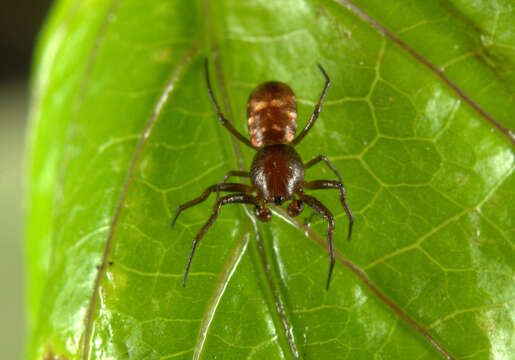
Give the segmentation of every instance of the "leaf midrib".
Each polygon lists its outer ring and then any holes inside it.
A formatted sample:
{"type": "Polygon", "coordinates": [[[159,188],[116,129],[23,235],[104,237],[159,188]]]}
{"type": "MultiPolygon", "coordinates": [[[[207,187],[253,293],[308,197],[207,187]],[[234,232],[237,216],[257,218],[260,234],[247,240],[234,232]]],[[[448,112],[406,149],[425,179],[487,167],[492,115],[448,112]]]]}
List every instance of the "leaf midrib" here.
{"type": "MultiPolygon", "coordinates": [[[[262,249],[260,247],[259,254],[262,266],[258,268],[264,273],[264,277],[268,288],[268,294],[264,294],[268,307],[271,311],[275,326],[282,327],[282,331],[276,328],[276,331],[283,354],[289,355],[295,359],[299,358],[298,346],[294,337],[288,328],[293,328],[288,319],[284,308],[284,296],[279,293],[280,287],[274,286],[272,282],[272,276],[268,269],[267,259],[262,249]]],[[[230,122],[233,117],[231,98],[228,93],[221,58],[221,54],[214,57],[214,69],[215,75],[221,95],[222,103],[230,122]]],[[[208,40],[211,50],[214,54],[220,54],[219,45],[216,40],[215,31],[214,19],[210,10],[212,5],[209,0],[205,0],[207,24],[206,29],[210,35],[208,40]]],[[[235,137],[230,136],[232,149],[236,158],[238,169],[244,171],[248,169],[242,154],[240,143],[235,137]]],[[[244,204],[243,207],[246,217],[253,225],[256,240],[258,243],[261,238],[256,222],[256,220],[244,204]]]]}

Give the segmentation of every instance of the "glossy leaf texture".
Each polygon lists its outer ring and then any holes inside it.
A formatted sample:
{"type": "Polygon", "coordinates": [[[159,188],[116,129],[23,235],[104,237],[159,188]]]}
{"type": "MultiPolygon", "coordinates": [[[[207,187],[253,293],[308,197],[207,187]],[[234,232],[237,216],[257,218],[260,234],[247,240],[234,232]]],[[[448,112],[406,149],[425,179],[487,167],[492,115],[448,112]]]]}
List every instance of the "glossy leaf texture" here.
{"type": "MultiPolygon", "coordinates": [[[[27,359],[445,359],[511,359],[514,351],[515,285],[513,138],[504,129],[514,128],[515,5],[509,1],[385,1],[273,0],[177,1],[159,0],[61,0],[56,3],[40,39],[35,62],[30,135],[27,238],[29,285],[27,302],[30,326],[27,359]],[[249,168],[254,151],[236,142],[217,120],[205,88],[203,61],[208,56],[216,95],[235,127],[246,134],[246,100],[253,87],[272,78],[290,84],[299,102],[299,128],[306,124],[325,81],[315,65],[322,63],[333,81],[319,120],[297,148],[304,161],[324,153],[341,172],[356,220],[352,242],[346,242],[348,222],[334,190],[312,191],[335,214],[337,262],[330,291],[324,290],[329,261],[324,243],[326,222],[309,211],[292,221],[276,206],[271,223],[256,223],[251,210],[239,205],[226,206],[201,242],[195,256],[186,288],[182,288],[182,276],[193,238],[210,215],[214,198],[183,213],[174,229],[170,230],[171,218],[178,205],[198,196],[207,186],[219,182],[228,170],[249,168]],[[419,328],[414,328],[399,313],[406,314],[419,328]]],[[[307,179],[335,179],[323,164],[308,170],[307,179]]]]}

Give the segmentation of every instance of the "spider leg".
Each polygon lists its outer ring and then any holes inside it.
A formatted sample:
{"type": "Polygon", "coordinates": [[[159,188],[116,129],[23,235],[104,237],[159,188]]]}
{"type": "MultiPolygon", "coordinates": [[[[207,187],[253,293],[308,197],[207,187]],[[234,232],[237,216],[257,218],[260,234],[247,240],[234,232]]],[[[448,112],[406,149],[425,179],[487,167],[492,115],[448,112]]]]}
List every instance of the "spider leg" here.
{"type": "Polygon", "coordinates": [[[224,177],[220,184],[225,183],[226,183],[229,178],[233,176],[244,177],[250,177],[250,173],[246,171],[232,170],[228,172],[227,172],[224,177]]]}
{"type": "Polygon", "coordinates": [[[321,111],[322,105],[326,95],[329,87],[331,83],[330,79],[323,67],[319,64],[317,64],[319,68],[326,80],[323,90],[312,114],[309,120],[304,128],[300,134],[291,142],[290,146],[296,146],[306,135],[310,129],[314,124],[318,118],[321,111]]]}
{"type": "Polygon", "coordinates": [[[329,288],[330,282],[333,270],[335,263],[335,253],[334,246],[333,233],[335,226],[334,217],[328,209],[318,200],[314,197],[300,192],[298,194],[301,200],[322,216],[328,223],[327,231],[328,253],[329,251],[330,264],[327,282],[326,286],[326,290],[330,289],[329,288]]]}
{"type": "Polygon", "coordinates": [[[341,183],[343,184],[343,180],[338,170],[337,169],[327,157],[323,155],[319,155],[311,160],[305,164],[304,163],[304,168],[307,169],[313,166],[322,161],[324,161],[326,164],[334,173],[338,178],[341,183]]]}
{"type": "Polygon", "coordinates": [[[223,205],[234,203],[244,203],[256,205],[258,204],[258,199],[254,196],[243,193],[237,193],[224,196],[217,201],[214,207],[212,215],[210,217],[193,240],[192,246],[189,257],[186,267],[183,280],[183,287],[185,287],[187,278],[191,264],[194,253],[199,242],[205,233],[218,217],[220,210],[223,205]]]}
{"type": "Polygon", "coordinates": [[[243,184],[231,183],[221,183],[219,184],[213,185],[207,188],[199,197],[192,200],[179,206],[176,212],[171,224],[171,228],[173,228],[177,219],[182,211],[187,209],[200,203],[206,200],[211,193],[215,191],[219,194],[219,191],[245,192],[249,192],[253,190],[252,187],[243,184]]]}
{"type": "MultiPolygon", "coordinates": [[[[231,170],[226,173],[223,179],[219,184],[225,184],[229,178],[233,176],[244,177],[250,177],[250,173],[245,171],[233,170],[231,170]]],[[[219,189],[217,192],[216,201],[218,201],[220,192],[219,189]]]]}
{"type": "Polygon", "coordinates": [[[251,148],[255,149],[249,140],[245,137],[237,130],[233,126],[224,116],[214,96],[213,90],[212,90],[209,76],[208,65],[208,60],[206,57],[205,62],[205,68],[206,82],[208,94],[215,109],[216,110],[218,119],[227,130],[234,136],[239,140],[251,148]]]}
{"type": "Polygon", "coordinates": [[[338,181],[330,180],[317,180],[309,182],[303,184],[303,187],[307,189],[338,189],[340,193],[340,200],[343,206],[347,216],[349,220],[349,227],[347,240],[350,241],[354,219],[354,218],[347,202],[346,197],[346,192],[343,183],[338,181]]]}

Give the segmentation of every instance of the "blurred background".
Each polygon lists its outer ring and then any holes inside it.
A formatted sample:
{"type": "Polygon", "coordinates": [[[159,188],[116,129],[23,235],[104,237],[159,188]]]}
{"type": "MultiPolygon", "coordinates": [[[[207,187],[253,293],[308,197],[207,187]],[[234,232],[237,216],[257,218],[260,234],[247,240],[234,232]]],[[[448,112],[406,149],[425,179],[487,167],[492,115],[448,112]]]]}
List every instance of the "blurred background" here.
{"type": "Polygon", "coordinates": [[[22,359],[25,323],[24,314],[24,268],[23,219],[24,212],[23,205],[25,145],[29,97],[29,90],[28,86],[32,53],[39,29],[48,11],[51,1],[47,0],[0,1],[0,278],[2,287],[0,293],[0,358],[9,360],[22,359]]]}

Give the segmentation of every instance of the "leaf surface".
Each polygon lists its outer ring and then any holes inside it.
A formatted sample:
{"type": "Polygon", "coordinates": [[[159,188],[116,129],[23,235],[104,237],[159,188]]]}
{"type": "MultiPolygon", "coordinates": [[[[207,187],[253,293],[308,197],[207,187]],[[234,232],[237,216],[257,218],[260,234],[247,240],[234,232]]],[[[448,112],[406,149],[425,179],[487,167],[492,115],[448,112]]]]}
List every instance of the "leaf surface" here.
{"type": "MultiPolygon", "coordinates": [[[[514,207],[513,142],[503,128],[513,128],[514,55],[513,5],[497,2],[491,7],[457,1],[445,5],[436,1],[399,2],[392,8],[381,2],[362,0],[353,8],[345,1],[219,1],[187,2],[119,0],[103,1],[62,0],[56,3],[42,35],[35,63],[31,134],[28,239],[30,337],[27,358],[48,359],[50,354],[71,359],[333,359],[440,359],[509,359],[514,350],[514,207]],[[194,258],[186,289],[182,287],[182,277],[192,239],[210,215],[214,198],[183,213],[172,232],[168,226],[177,207],[221,180],[226,171],[249,167],[254,151],[238,144],[218,122],[205,90],[203,60],[208,56],[216,95],[235,127],[246,134],[246,99],[256,84],[273,79],[288,83],[297,94],[300,128],[308,120],[325,80],[315,66],[320,62],[333,80],[320,119],[297,149],[305,162],[321,153],[329,157],[344,177],[349,202],[356,218],[352,242],[345,242],[348,220],[333,190],[313,192],[336,216],[335,245],[339,255],[330,291],[324,291],[329,259],[324,244],[326,223],[318,216],[305,226],[310,209],[292,221],[277,207],[271,223],[256,223],[251,211],[239,205],[227,206],[201,242],[194,258]],[[409,47],[410,51],[378,30],[379,23],[409,47]],[[464,96],[502,126],[495,125],[464,96]],[[441,73],[419,60],[433,64],[441,73]]],[[[307,180],[335,177],[323,164],[308,170],[307,180]]]]}

